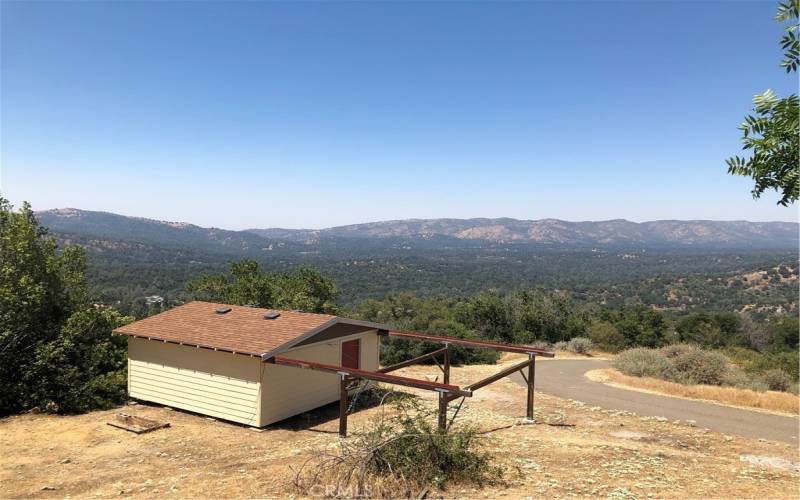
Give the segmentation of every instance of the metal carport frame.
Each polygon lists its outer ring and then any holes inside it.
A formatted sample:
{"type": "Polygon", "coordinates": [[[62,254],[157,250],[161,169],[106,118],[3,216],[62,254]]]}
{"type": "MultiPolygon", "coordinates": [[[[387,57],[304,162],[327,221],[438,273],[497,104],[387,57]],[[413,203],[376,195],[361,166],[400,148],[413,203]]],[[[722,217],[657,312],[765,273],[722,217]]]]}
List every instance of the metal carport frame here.
{"type": "Polygon", "coordinates": [[[347,415],[348,383],[357,379],[369,380],[439,392],[438,428],[443,432],[447,430],[447,413],[449,402],[459,398],[471,397],[473,392],[520,370],[527,386],[527,419],[532,421],[534,417],[534,401],[535,361],[537,356],[554,357],[552,352],[523,345],[507,344],[497,342],[432,335],[423,333],[403,330],[379,329],[378,335],[441,343],[444,347],[421,356],[373,371],[355,369],[336,365],[299,360],[280,356],[269,357],[265,362],[285,366],[338,374],[340,379],[339,435],[343,436],[347,435],[347,415]],[[459,345],[471,348],[483,348],[506,352],[528,354],[528,359],[505,369],[484,379],[462,387],[450,384],[450,345],[459,345]],[[432,358],[443,372],[443,383],[388,374],[389,372],[427,360],[432,358]],[[439,354],[444,357],[441,365],[436,358],[439,354]]]}

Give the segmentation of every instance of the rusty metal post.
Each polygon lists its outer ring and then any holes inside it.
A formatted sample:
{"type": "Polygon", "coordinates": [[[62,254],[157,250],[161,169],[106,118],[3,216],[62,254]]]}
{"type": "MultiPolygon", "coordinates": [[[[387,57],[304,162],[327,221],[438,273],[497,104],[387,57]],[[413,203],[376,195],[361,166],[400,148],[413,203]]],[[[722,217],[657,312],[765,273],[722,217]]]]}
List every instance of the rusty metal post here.
{"type": "Polygon", "coordinates": [[[444,381],[443,379],[444,384],[450,384],[450,357],[449,344],[446,343],[444,350],[444,363],[443,361],[444,381]]]}
{"type": "Polygon", "coordinates": [[[339,415],[339,435],[342,437],[346,437],[347,433],[347,410],[348,402],[347,381],[345,375],[340,375],[340,392],[339,415]]]}
{"type": "Polygon", "coordinates": [[[440,432],[445,432],[447,427],[447,417],[448,401],[448,396],[444,391],[439,391],[439,400],[438,423],[438,427],[440,432]]]}
{"type": "Polygon", "coordinates": [[[534,420],[534,391],[535,369],[535,355],[531,353],[529,355],[531,359],[531,363],[528,366],[528,373],[527,380],[528,384],[527,391],[527,411],[526,415],[527,419],[531,421],[534,420]]]}

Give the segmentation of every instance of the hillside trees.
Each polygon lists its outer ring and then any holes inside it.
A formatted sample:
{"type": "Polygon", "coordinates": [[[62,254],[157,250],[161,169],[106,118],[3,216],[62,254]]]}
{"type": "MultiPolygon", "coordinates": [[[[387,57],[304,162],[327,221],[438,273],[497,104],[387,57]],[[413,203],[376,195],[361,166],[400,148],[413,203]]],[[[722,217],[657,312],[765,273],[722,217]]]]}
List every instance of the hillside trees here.
{"type": "MultiPolygon", "coordinates": [[[[754,114],[746,116],[744,121],[738,128],[742,131],[743,150],[752,152],[749,158],[734,156],[727,160],[729,174],[752,177],[756,183],[751,194],[758,199],[764,191],[773,189],[782,194],[778,204],[786,206],[796,202],[800,193],[799,175],[800,169],[800,105],[797,95],[793,94],[785,98],[779,98],[769,89],[763,93],[754,97],[754,114]]],[[[776,17],[777,21],[787,23],[781,45],[784,50],[784,59],[781,64],[788,72],[796,72],[800,59],[800,41],[797,22],[800,9],[800,0],[790,0],[780,4],[776,17]]]]}
{"type": "Polygon", "coordinates": [[[334,282],[313,268],[302,267],[293,272],[281,273],[264,273],[256,260],[244,259],[230,264],[228,273],[208,275],[192,280],[187,286],[197,299],[239,305],[245,305],[268,308],[295,310],[317,313],[335,313],[337,308],[334,302],[337,292],[334,282]]]}
{"type": "Polygon", "coordinates": [[[55,242],[38,223],[30,206],[26,202],[17,213],[6,199],[0,198],[0,416],[35,407],[67,412],[103,407],[122,401],[125,397],[124,378],[124,340],[111,337],[111,330],[130,320],[111,309],[94,307],[89,300],[85,279],[85,255],[80,247],[68,248],[59,254],[55,242]]]}

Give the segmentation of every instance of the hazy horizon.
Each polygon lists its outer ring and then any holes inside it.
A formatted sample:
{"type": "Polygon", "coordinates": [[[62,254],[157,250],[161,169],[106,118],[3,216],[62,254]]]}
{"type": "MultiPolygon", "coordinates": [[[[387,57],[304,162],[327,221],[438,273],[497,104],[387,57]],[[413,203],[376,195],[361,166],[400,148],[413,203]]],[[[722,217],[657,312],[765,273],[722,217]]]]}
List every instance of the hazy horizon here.
{"type": "Polygon", "coordinates": [[[623,220],[639,224],[649,222],[665,222],[669,221],[690,222],[694,221],[703,222],[740,222],[763,223],[787,223],[800,224],[798,220],[757,220],[735,219],[705,219],[701,218],[681,219],[658,219],[636,220],[628,218],[572,220],[555,218],[555,217],[526,218],[506,217],[502,216],[494,217],[422,217],[398,219],[367,220],[360,222],[342,224],[334,226],[312,227],[258,226],[251,226],[239,228],[228,226],[206,226],[191,220],[183,220],[148,217],[132,214],[126,214],[104,210],[89,210],[78,207],[60,207],[45,209],[32,208],[37,212],[41,212],[65,210],[78,210],[88,212],[100,212],[127,217],[152,220],[160,222],[185,223],[201,227],[238,231],[257,229],[313,230],[322,230],[336,227],[375,223],[432,220],[466,220],[487,219],[491,220],[508,219],[524,222],[535,222],[545,220],[557,220],[570,223],[580,223],[589,222],[593,223],[623,220]]]}

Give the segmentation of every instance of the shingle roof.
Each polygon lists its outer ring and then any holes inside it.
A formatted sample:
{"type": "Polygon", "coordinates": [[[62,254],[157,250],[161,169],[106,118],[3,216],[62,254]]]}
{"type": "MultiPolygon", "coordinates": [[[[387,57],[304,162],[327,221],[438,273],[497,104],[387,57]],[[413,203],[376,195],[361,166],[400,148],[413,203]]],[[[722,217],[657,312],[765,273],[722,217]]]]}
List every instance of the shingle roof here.
{"type": "Polygon", "coordinates": [[[275,319],[265,319],[263,315],[274,310],[196,301],[194,301],[153,316],[129,324],[116,329],[115,333],[234,352],[261,356],[287,347],[304,337],[322,330],[339,322],[358,324],[363,322],[347,320],[332,315],[305,313],[293,311],[277,311],[281,315],[275,319]],[[231,308],[230,312],[219,314],[215,311],[221,308],[231,308]]]}

